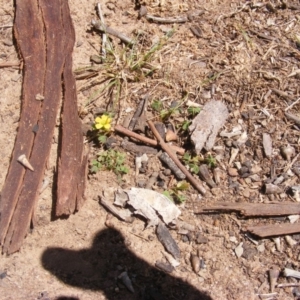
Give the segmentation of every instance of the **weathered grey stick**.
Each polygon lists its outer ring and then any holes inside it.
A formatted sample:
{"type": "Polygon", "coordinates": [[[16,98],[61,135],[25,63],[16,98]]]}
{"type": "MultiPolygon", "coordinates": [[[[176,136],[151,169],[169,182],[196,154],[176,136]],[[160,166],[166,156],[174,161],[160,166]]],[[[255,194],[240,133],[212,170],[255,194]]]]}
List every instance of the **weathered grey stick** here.
{"type": "Polygon", "coordinates": [[[152,121],[148,121],[149,126],[157,140],[163,150],[166,151],[171,158],[181,171],[185,174],[187,178],[192,184],[200,193],[204,194],[207,192],[206,191],[199,181],[195,178],[193,176],[185,167],[179,160],[174,152],[173,152],[168,144],[166,144],[156,129],[152,121]]]}
{"type": "Polygon", "coordinates": [[[185,23],[189,21],[188,17],[170,18],[166,18],[158,17],[148,14],[145,17],[148,21],[152,21],[158,23],[168,24],[179,23],[185,23]]]}
{"type": "Polygon", "coordinates": [[[147,94],[140,102],[129,124],[128,128],[129,130],[133,130],[137,121],[137,120],[145,110],[147,105],[147,101],[149,97],[149,94],[147,94]]]}
{"type": "MultiPolygon", "coordinates": [[[[151,139],[144,136],[138,134],[132,131],[127,129],[120,125],[116,125],[114,128],[114,130],[121,133],[125,135],[136,139],[144,143],[146,143],[153,146],[157,146],[158,144],[158,143],[155,139],[151,139]]],[[[185,151],[186,150],[175,145],[170,145],[171,149],[181,155],[183,155],[185,151]]]]}
{"type": "Polygon", "coordinates": [[[294,101],[294,98],[285,92],[278,89],[272,88],[273,89],[271,90],[279,96],[283,97],[288,100],[293,101],[294,101]]]}
{"type": "Polygon", "coordinates": [[[204,11],[202,10],[196,10],[191,12],[186,15],[188,16],[184,16],[172,18],[165,18],[154,16],[150,14],[147,13],[147,10],[145,6],[142,6],[139,12],[139,17],[141,17],[145,16],[145,18],[149,21],[151,21],[157,23],[166,24],[181,23],[185,23],[190,21],[193,20],[194,17],[204,14],[204,11]]]}
{"type": "Polygon", "coordinates": [[[106,200],[104,197],[105,196],[100,196],[100,203],[108,210],[114,215],[122,220],[126,222],[131,223],[133,222],[133,218],[130,213],[127,212],[129,211],[120,211],[107,201],[106,200]]]}
{"type": "Polygon", "coordinates": [[[186,178],[186,176],[177,166],[174,162],[169,156],[166,152],[165,152],[158,156],[161,161],[164,162],[175,175],[178,179],[182,180],[186,178]]]}
{"type": "MultiPolygon", "coordinates": [[[[107,36],[105,32],[104,32],[102,36],[102,46],[101,53],[104,60],[106,57],[106,48],[107,36]]],[[[103,24],[105,24],[105,22],[102,12],[100,3],[98,3],[97,6],[99,16],[102,23],[103,24]]]]}
{"type": "Polygon", "coordinates": [[[134,41],[122,33],[121,33],[114,29],[105,25],[100,21],[98,21],[92,20],[91,23],[94,27],[96,29],[107,34],[114,36],[118,38],[123,42],[126,44],[127,44],[131,45],[135,43],[134,41]]]}
{"type": "Polygon", "coordinates": [[[299,127],[300,125],[300,118],[292,114],[285,112],[285,116],[288,120],[292,121],[298,125],[299,127]]]}

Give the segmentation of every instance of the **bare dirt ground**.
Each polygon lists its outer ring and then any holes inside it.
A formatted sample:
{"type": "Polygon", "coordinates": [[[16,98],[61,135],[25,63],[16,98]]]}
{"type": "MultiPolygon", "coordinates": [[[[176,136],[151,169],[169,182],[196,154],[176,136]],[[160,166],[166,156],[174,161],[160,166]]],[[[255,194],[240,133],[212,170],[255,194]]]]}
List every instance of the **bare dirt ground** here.
{"type": "MultiPolygon", "coordinates": [[[[104,171],[89,175],[85,194],[86,202],[80,211],[66,219],[52,219],[52,178],[56,159],[57,136],[53,138],[53,147],[45,176],[50,179],[50,186],[40,194],[36,210],[36,226],[28,234],[20,251],[9,256],[0,255],[0,299],[7,299],[200,299],[259,299],[258,294],[270,294],[268,271],[272,268],[283,270],[286,266],[300,271],[300,235],[291,236],[296,243],[293,247],[281,237],[281,250],[276,247],[273,239],[248,239],[242,229],[250,225],[289,222],[286,218],[263,218],[243,219],[234,214],[195,215],[201,206],[221,201],[261,203],[271,201],[295,201],[288,192],[290,186],[299,186],[299,177],[287,167],[291,163],[280,155],[280,148],[289,145],[295,149],[294,159],[299,152],[299,127],[284,118],[284,111],[299,98],[300,36],[299,2],[287,5],[279,1],[264,2],[248,1],[144,1],[149,14],[165,17],[185,16],[196,10],[202,10],[203,14],[185,23],[160,25],[139,17],[134,1],[105,1],[101,3],[105,19],[108,25],[131,37],[138,31],[143,32],[144,47],[148,48],[173,28],[174,33],[155,54],[151,63],[158,68],[150,76],[136,80],[124,80],[127,84],[121,97],[113,124],[124,124],[127,117],[132,115],[140,100],[146,93],[150,94],[147,116],[158,120],[160,116],[151,105],[155,99],[162,101],[164,109],[168,109],[173,101],[189,100],[203,105],[213,97],[224,102],[230,113],[224,128],[228,133],[239,124],[241,132],[247,132],[247,139],[240,149],[235,161],[241,163],[229,166],[228,162],[238,137],[218,137],[211,154],[222,171],[221,183],[202,197],[191,187],[183,193],[186,201],[179,205],[182,213],[179,219],[197,227],[196,232],[179,233],[175,230],[170,231],[181,251],[180,265],[170,275],[155,268],[156,260],[164,260],[163,249],[153,227],[145,229],[145,220],[136,218],[132,224],[125,223],[112,216],[99,204],[99,196],[104,191],[108,200],[112,202],[114,192],[118,187],[129,188],[149,178],[153,172],[165,169],[155,155],[151,155],[146,172],[136,180],[133,154],[128,152],[126,164],[130,167],[129,172],[120,179],[112,172],[104,171]],[[273,173],[273,179],[282,176],[282,181],[278,183],[282,189],[282,193],[266,196],[263,187],[273,173]],[[272,152],[269,158],[265,156],[262,140],[263,133],[269,134],[272,140],[272,152]],[[127,290],[118,278],[126,270],[133,283],[134,294],[127,290]],[[192,268],[189,256],[197,252],[202,260],[201,270],[196,274],[192,268]],[[256,165],[256,173],[246,175],[242,166],[250,168],[256,165]],[[240,245],[243,250],[241,257],[237,257],[235,249],[240,245]],[[289,97],[277,95],[274,89],[287,93],[289,97]]],[[[22,74],[17,67],[0,68],[0,120],[2,124],[0,134],[0,185],[3,185],[14,143],[20,110],[22,74]]],[[[97,19],[94,1],[70,0],[69,4],[76,32],[77,43],[74,52],[74,71],[90,65],[90,56],[99,54],[101,39],[98,33],[92,30],[91,19],[97,19]]],[[[111,97],[106,92],[96,97],[99,85],[88,86],[87,79],[78,80],[78,107],[84,128],[91,128],[97,113],[107,106],[111,97]]],[[[18,60],[11,27],[5,26],[13,23],[14,10],[13,3],[0,0],[0,63],[18,60]]],[[[188,119],[184,103],[179,111],[168,117],[179,132],[180,140],[178,144],[190,151],[192,147],[187,140],[188,133],[179,130],[182,123],[188,119]]],[[[296,299],[300,297],[300,288],[275,288],[276,294],[266,295],[264,299],[296,299]]],[[[279,283],[298,283],[296,279],[286,278],[280,273],[279,283]]],[[[99,144],[91,142],[91,160],[99,150],[99,144]]],[[[300,104],[296,103],[288,111],[299,116],[300,104]]],[[[120,50],[119,40],[113,37],[113,44],[120,50]]],[[[163,191],[162,185],[155,184],[156,191],[163,191]]],[[[124,138],[114,134],[118,142],[124,138]]],[[[127,152],[118,146],[118,151],[127,152]]]]}

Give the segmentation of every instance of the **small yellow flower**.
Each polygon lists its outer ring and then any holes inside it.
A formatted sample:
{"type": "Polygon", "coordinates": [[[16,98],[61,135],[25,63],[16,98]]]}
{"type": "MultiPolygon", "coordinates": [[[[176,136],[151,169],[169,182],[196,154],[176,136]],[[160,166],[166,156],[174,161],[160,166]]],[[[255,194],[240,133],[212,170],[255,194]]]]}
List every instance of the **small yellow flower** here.
{"type": "Polygon", "coordinates": [[[110,117],[106,115],[102,115],[101,117],[97,117],[95,120],[95,128],[98,129],[102,129],[106,131],[109,131],[111,127],[111,119],[110,117]]]}

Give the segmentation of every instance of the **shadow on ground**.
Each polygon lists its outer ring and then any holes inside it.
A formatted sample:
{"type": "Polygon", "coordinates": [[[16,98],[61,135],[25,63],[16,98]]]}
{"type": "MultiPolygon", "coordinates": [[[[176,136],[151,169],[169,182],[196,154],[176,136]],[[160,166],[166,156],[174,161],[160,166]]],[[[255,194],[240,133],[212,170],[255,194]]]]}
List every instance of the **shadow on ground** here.
{"type": "MultiPolygon", "coordinates": [[[[74,251],[62,248],[49,248],[45,250],[41,258],[43,267],[51,272],[60,280],[69,285],[78,287],[82,289],[101,291],[105,293],[107,299],[115,300],[124,299],[154,300],[171,299],[200,300],[213,300],[206,292],[201,292],[183,281],[165,273],[153,267],[133,254],[125,245],[123,236],[117,231],[113,229],[105,229],[97,234],[91,248],[78,251],[74,251]],[[130,292],[117,277],[126,270],[133,283],[134,293],[130,292]]],[[[65,297],[60,297],[56,300],[68,299],[65,297]]]]}

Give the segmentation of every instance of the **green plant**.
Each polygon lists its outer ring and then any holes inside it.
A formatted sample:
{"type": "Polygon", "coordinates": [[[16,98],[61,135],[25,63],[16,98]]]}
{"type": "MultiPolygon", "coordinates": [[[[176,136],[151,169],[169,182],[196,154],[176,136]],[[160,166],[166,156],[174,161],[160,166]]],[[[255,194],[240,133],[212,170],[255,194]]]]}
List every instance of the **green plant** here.
{"type": "Polygon", "coordinates": [[[106,56],[101,67],[102,68],[93,68],[89,67],[74,71],[78,79],[88,79],[86,84],[80,88],[80,90],[90,88],[94,86],[100,86],[99,91],[92,96],[93,98],[88,100],[88,105],[101,96],[106,91],[110,100],[112,111],[115,111],[116,104],[120,104],[121,97],[127,97],[127,86],[129,82],[137,82],[141,81],[145,78],[152,75],[160,67],[153,64],[159,51],[161,50],[168,40],[173,34],[175,30],[171,30],[149,49],[145,50],[143,46],[138,43],[137,40],[133,43],[122,48],[118,46],[114,48],[112,44],[108,43],[106,49],[106,56]]]}
{"type": "Polygon", "coordinates": [[[193,117],[197,115],[201,110],[201,108],[199,107],[188,107],[187,111],[189,115],[193,117]]]}
{"type": "Polygon", "coordinates": [[[217,166],[217,162],[215,158],[210,154],[208,154],[206,158],[205,157],[204,162],[211,168],[215,168],[217,166]]]}
{"type": "Polygon", "coordinates": [[[171,117],[171,116],[180,112],[179,107],[179,105],[171,108],[161,110],[160,114],[160,118],[164,121],[171,117]]]}
{"type": "Polygon", "coordinates": [[[192,122],[189,120],[184,120],[181,125],[182,126],[180,126],[183,131],[187,131],[189,127],[192,122]]]}
{"type": "Polygon", "coordinates": [[[197,174],[199,173],[199,166],[201,159],[200,157],[196,156],[192,157],[189,153],[185,153],[182,158],[183,162],[189,167],[191,172],[197,174]]]}
{"type": "Polygon", "coordinates": [[[159,112],[162,110],[163,106],[163,105],[162,101],[158,100],[154,100],[151,105],[151,108],[156,111],[159,112]]]}
{"type": "Polygon", "coordinates": [[[93,173],[95,173],[101,170],[105,169],[113,171],[116,175],[121,176],[128,173],[129,169],[125,164],[125,160],[126,158],[125,154],[118,151],[112,150],[107,150],[102,152],[97,155],[97,159],[92,160],[91,165],[91,169],[89,170],[93,173]]]}
{"type": "Polygon", "coordinates": [[[182,192],[188,189],[190,185],[189,184],[189,183],[185,181],[181,181],[177,183],[177,185],[172,188],[172,189],[164,191],[163,194],[168,197],[171,201],[182,203],[186,201],[186,197],[182,192]]]}

